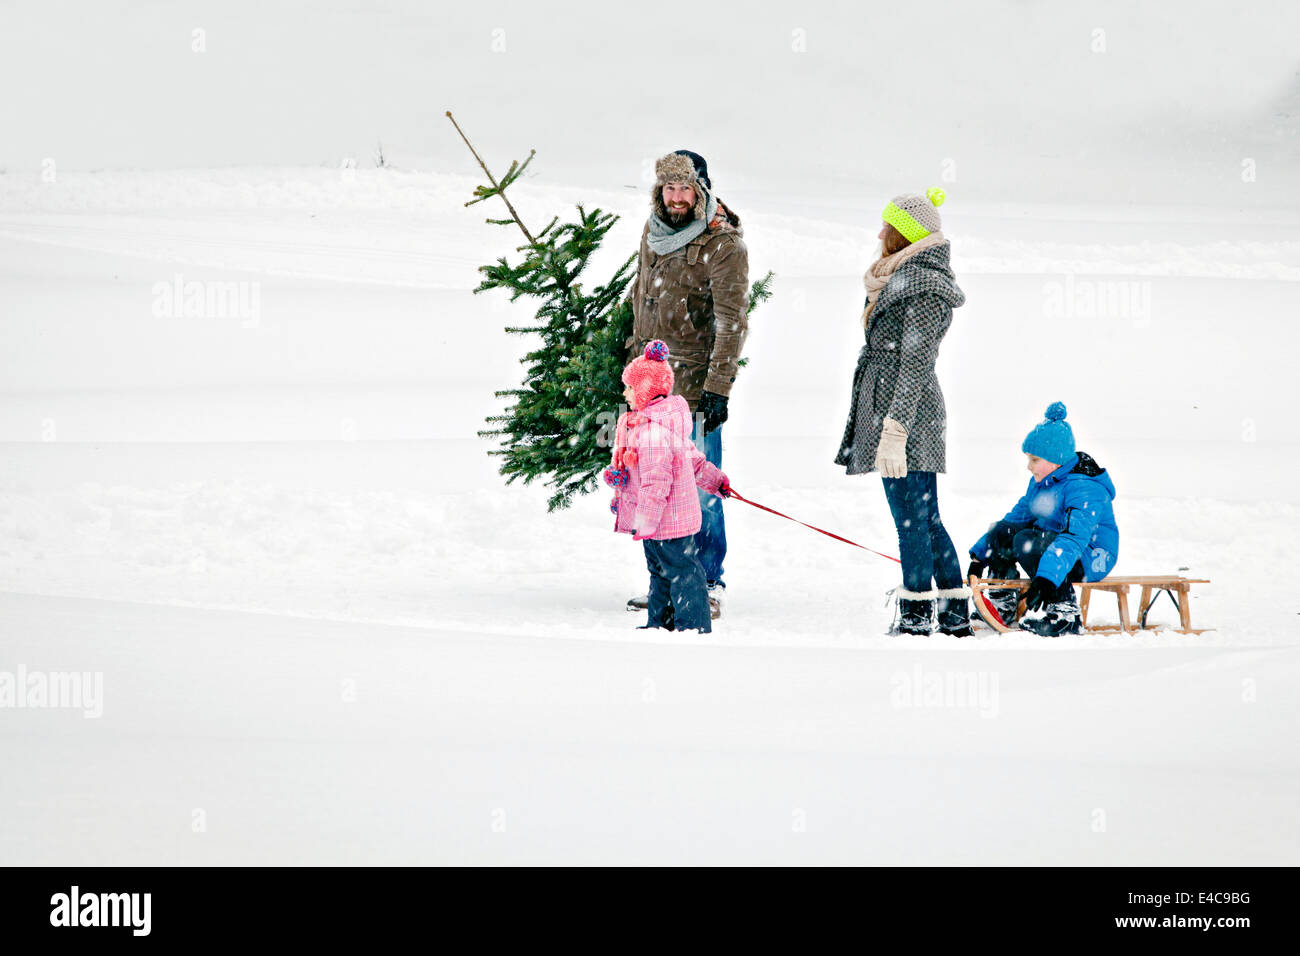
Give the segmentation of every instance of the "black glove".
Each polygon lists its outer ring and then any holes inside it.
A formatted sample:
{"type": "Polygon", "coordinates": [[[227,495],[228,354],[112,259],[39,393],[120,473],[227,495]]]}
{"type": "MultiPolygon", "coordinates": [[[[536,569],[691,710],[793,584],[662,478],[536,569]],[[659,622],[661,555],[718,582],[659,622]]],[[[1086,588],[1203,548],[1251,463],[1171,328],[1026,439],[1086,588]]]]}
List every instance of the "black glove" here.
{"type": "Polygon", "coordinates": [[[1026,610],[1037,610],[1047,601],[1055,596],[1058,586],[1042,576],[1035,576],[1032,580],[1024,595],[1026,610]]]}
{"type": "Polygon", "coordinates": [[[700,436],[721,426],[728,418],[728,398],[707,390],[702,392],[701,398],[697,407],[697,412],[702,418],[700,436]]]}
{"type": "Polygon", "coordinates": [[[969,565],[966,573],[968,581],[971,577],[980,578],[986,566],[984,562],[973,559],[969,565]]]}

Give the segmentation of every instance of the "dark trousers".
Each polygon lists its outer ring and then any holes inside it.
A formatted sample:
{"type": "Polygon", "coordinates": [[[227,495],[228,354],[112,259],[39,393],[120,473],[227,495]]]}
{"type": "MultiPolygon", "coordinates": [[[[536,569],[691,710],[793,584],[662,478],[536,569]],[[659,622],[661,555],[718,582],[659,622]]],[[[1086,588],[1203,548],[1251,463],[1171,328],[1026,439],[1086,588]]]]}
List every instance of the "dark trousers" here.
{"type": "Polygon", "coordinates": [[[931,580],[940,589],[960,588],[963,584],[957,553],[940,517],[937,496],[937,482],[935,472],[910,471],[902,479],[882,478],[885,492],[897,529],[902,567],[904,589],[920,592],[931,590],[931,580]]]}
{"type": "MultiPolygon", "coordinates": [[[[1032,578],[1036,573],[1040,560],[1057,536],[1057,532],[1048,531],[1000,520],[991,527],[988,539],[989,553],[984,557],[990,577],[1010,580],[1018,577],[1017,564],[1032,578]]],[[[1075,564],[1059,587],[1056,596],[1057,601],[1069,599],[1073,595],[1072,583],[1082,581],[1086,575],[1080,560],[1075,564]]]]}
{"type": "Polygon", "coordinates": [[[705,573],[698,556],[697,535],[665,540],[646,540],[642,542],[650,575],[647,626],[678,630],[697,629],[704,633],[711,633],[711,621],[705,573]]]}

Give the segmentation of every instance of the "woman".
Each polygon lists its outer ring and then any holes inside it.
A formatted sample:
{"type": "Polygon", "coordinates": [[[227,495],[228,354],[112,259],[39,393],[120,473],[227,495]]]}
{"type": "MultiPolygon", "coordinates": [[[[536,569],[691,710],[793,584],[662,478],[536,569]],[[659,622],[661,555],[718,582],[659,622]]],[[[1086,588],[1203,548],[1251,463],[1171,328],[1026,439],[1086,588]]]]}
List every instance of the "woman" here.
{"type": "Polygon", "coordinates": [[[969,588],[964,586],[956,551],[939,515],[936,474],[945,470],[946,412],[935,370],[938,347],[952,320],[952,310],[966,301],[949,266],[949,243],[942,233],[938,207],[946,198],[942,189],[932,188],[924,195],[898,195],[883,209],[880,253],[864,277],[868,297],[862,317],[865,340],[854,375],[852,404],[842,444],[835,463],[846,466],[848,475],[879,471],[898,534],[904,586],[898,590],[898,633],[931,634],[936,620],[939,632],[960,637],[970,635],[969,588]]]}

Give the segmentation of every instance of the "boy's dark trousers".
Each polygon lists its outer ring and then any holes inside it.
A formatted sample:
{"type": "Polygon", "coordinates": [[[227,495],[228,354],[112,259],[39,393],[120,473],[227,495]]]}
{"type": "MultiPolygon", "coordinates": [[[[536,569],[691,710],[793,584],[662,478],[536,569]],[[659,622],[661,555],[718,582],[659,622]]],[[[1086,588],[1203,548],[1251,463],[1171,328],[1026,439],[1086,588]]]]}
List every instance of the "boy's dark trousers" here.
{"type": "Polygon", "coordinates": [[[711,633],[711,618],[705,573],[698,556],[697,535],[665,540],[642,540],[650,577],[647,626],[678,630],[697,629],[704,633],[711,633]]]}
{"type": "MultiPolygon", "coordinates": [[[[985,555],[975,555],[987,564],[989,578],[1011,580],[1019,577],[1016,569],[1017,561],[1031,579],[1036,573],[1040,560],[1059,533],[1004,521],[997,521],[991,528],[987,541],[989,552],[985,555]]],[[[1084,580],[1085,572],[1081,561],[1077,561],[1060,585],[1053,600],[1064,601],[1073,599],[1072,584],[1084,580]]]]}

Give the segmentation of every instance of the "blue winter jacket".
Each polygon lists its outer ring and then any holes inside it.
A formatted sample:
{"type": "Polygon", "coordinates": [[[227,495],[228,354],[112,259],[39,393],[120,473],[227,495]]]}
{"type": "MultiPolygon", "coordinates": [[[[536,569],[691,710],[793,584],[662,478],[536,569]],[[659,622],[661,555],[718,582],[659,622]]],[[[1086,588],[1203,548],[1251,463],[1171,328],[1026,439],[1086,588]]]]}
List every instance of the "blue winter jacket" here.
{"type": "MultiPolygon", "coordinates": [[[[1112,508],[1116,490],[1107,472],[1085,453],[1079,452],[1038,483],[1031,477],[1026,492],[1003,520],[1018,525],[1059,533],[1040,561],[1037,574],[1059,586],[1077,561],[1082,560],[1086,581],[1100,581],[1111,571],[1117,561],[1119,535],[1112,508]]],[[[987,533],[971,549],[971,554],[978,558],[988,548],[987,533]]]]}

